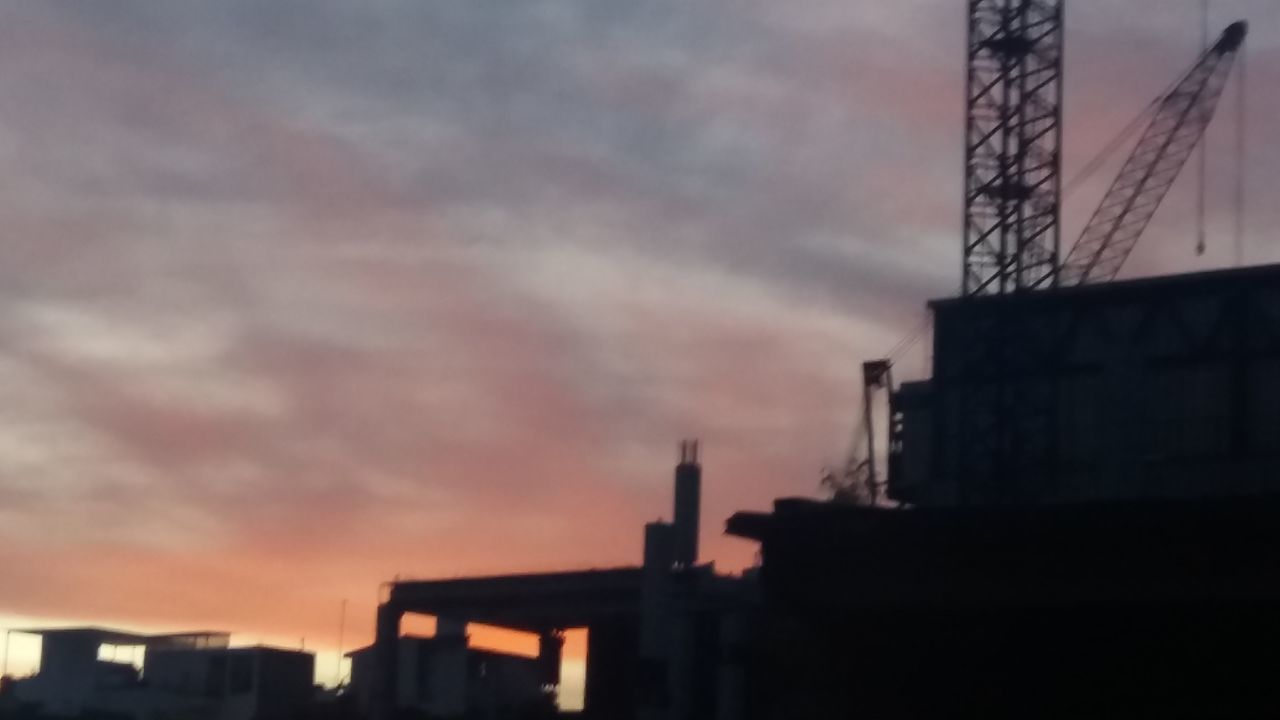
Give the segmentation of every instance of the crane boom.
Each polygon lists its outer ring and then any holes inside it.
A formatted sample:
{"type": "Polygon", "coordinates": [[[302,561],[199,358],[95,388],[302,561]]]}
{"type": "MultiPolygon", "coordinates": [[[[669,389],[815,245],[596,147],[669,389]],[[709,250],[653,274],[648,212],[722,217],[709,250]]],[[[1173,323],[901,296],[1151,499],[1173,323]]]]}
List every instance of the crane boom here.
{"type": "Polygon", "coordinates": [[[1077,285],[1092,281],[1107,281],[1115,277],[1204,134],[1213,116],[1234,61],[1247,33],[1247,24],[1242,21],[1231,24],[1172,90],[1158,101],[1150,123],[1062,265],[1059,278],[1062,285],[1077,285]]]}

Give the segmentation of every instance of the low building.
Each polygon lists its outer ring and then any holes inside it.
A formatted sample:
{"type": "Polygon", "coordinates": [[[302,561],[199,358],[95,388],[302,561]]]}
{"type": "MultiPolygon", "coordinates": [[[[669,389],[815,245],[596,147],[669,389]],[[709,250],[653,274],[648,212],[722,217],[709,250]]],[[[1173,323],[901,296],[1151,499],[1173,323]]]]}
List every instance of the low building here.
{"type": "MultiPolygon", "coordinates": [[[[554,700],[544,679],[537,659],[468,647],[467,636],[460,632],[439,631],[435,637],[406,636],[399,638],[397,645],[398,675],[396,685],[396,705],[398,711],[419,711],[433,717],[449,717],[462,716],[487,720],[528,716],[554,708],[554,700]]],[[[352,665],[350,691],[355,694],[358,705],[367,707],[374,687],[375,666],[374,646],[370,646],[347,653],[352,665]]]]}
{"type": "Polygon", "coordinates": [[[106,713],[128,718],[215,718],[219,720],[264,720],[287,717],[310,702],[314,692],[314,657],[309,653],[261,646],[232,648],[227,633],[203,632],[154,635],[92,627],[21,630],[41,637],[41,661],[36,675],[13,683],[15,697],[54,717],[75,717],[87,713],[106,713]],[[103,646],[141,649],[142,666],[100,658],[103,646]]]}

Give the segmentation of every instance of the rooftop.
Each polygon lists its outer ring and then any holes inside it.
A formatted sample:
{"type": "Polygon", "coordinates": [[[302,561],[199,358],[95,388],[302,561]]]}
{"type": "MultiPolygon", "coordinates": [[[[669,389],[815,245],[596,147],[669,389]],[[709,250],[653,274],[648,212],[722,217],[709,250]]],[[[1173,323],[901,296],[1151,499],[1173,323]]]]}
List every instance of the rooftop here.
{"type": "Polygon", "coordinates": [[[1280,264],[1263,265],[1156,276],[1030,291],[1005,295],[988,295],[973,297],[950,297],[931,300],[928,304],[933,311],[962,305],[966,307],[977,305],[1015,301],[1031,303],[1052,303],[1062,301],[1077,301],[1096,298],[1106,298],[1110,301],[1117,297],[1131,294],[1140,295],[1170,291],[1180,293],[1190,288],[1221,289],[1241,283],[1276,283],[1280,288],[1280,264]]]}
{"type": "Polygon", "coordinates": [[[15,629],[11,632],[47,637],[78,638],[110,645],[139,645],[151,648],[201,648],[228,647],[230,638],[230,633],[215,631],[191,631],[174,633],[146,634],[126,630],[91,626],[78,627],[26,628],[15,629]]]}
{"type": "Polygon", "coordinates": [[[471,621],[533,632],[552,628],[585,626],[590,620],[604,616],[630,615],[638,613],[643,570],[637,566],[591,570],[436,580],[399,581],[391,584],[389,602],[400,606],[404,611],[439,616],[461,615],[471,621]]]}

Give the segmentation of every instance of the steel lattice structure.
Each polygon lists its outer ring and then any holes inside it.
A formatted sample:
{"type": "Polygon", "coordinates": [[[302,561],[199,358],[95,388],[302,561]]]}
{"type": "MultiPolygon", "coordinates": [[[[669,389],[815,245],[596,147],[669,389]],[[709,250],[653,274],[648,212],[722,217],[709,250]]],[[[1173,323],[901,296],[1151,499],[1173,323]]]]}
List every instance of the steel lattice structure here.
{"type": "Polygon", "coordinates": [[[1063,38],[1063,0],[970,0],[968,53],[965,214],[963,295],[970,296],[1006,293],[1056,285],[1059,266],[1060,169],[1063,38]]]}
{"type": "Polygon", "coordinates": [[[1174,88],[1159,100],[1150,123],[1069,254],[1062,269],[1062,283],[1073,285],[1114,279],[1210,124],[1235,58],[1247,33],[1246,23],[1238,22],[1227,28],[1215,44],[1211,46],[1174,88]]]}

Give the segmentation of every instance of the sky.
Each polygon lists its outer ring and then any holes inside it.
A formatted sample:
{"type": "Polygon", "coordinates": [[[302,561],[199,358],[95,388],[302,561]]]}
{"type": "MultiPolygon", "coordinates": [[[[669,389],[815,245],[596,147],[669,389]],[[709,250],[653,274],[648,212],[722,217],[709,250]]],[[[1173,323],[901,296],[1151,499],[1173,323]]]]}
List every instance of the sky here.
{"type": "MultiPolygon", "coordinates": [[[[670,516],[671,472],[680,438],[702,439],[704,468],[703,558],[730,572],[752,563],[755,547],[721,533],[734,510],[767,509],[775,496],[818,495],[821,469],[843,457],[858,415],[860,361],[882,355],[921,321],[925,300],[955,294],[960,281],[964,17],[963,3],[730,0],[393,0],[50,1],[0,3],[0,223],[0,626],[80,622],[160,629],[227,629],[240,638],[320,648],[321,676],[331,671],[343,599],[348,601],[345,647],[370,641],[380,584],[391,579],[628,565],[639,562],[643,522],[670,516]]],[[[1068,0],[1065,161],[1069,177],[1192,62],[1199,42],[1198,0],[1068,0]]],[[[1213,26],[1249,18],[1246,262],[1280,262],[1271,230],[1280,220],[1280,5],[1271,0],[1213,0],[1213,26]]],[[[1175,187],[1125,271],[1129,276],[1230,266],[1235,96],[1229,89],[1210,139],[1209,252],[1196,258],[1192,183],[1175,187]]],[[[1105,189],[1106,172],[1067,200],[1064,238],[1072,239],[1105,189]]],[[[927,347],[900,365],[900,378],[924,375],[927,347]]],[[[23,644],[10,669],[32,661],[23,644]]]]}

